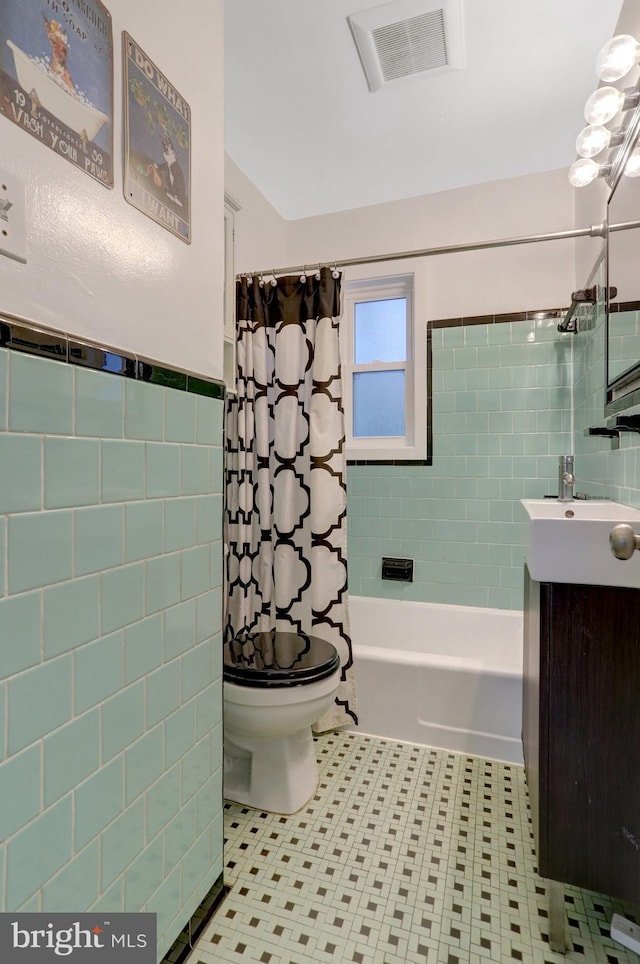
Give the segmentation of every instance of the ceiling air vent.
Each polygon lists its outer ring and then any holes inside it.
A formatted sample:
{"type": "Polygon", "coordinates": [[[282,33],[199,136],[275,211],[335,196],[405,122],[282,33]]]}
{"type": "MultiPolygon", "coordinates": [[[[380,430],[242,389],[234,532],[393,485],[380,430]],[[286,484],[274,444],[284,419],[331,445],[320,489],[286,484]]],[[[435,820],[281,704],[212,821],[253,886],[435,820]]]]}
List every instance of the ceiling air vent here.
{"type": "Polygon", "coordinates": [[[464,63],[463,53],[461,0],[398,0],[369,10],[352,15],[347,18],[357,47],[370,90],[375,91],[390,84],[418,74],[429,75],[463,67],[464,63]]]}

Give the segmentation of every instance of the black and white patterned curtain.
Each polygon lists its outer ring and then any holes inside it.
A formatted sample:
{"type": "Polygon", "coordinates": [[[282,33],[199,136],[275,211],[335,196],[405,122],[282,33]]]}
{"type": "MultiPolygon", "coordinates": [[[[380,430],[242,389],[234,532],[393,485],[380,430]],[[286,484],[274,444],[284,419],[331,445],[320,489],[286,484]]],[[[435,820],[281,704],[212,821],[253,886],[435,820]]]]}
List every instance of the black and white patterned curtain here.
{"type": "Polygon", "coordinates": [[[226,418],[226,525],[228,590],[225,633],[228,640],[243,631],[297,631],[324,638],[335,646],[341,657],[342,679],[335,703],[314,726],[317,733],[358,722],[348,612],[346,540],[346,493],[343,413],[339,343],[340,280],[324,267],[319,281],[312,272],[304,282],[297,275],[278,279],[277,286],[246,278],[237,283],[237,396],[228,398],[226,418]]]}

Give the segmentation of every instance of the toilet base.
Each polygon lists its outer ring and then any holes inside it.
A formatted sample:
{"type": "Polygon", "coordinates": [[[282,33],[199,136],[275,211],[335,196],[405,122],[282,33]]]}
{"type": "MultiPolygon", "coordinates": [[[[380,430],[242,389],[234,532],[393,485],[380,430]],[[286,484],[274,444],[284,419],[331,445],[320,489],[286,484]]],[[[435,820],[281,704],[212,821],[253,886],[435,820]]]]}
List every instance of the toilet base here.
{"type": "Polygon", "coordinates": [[[318,784],[318,771],[311,726],[292,734],[271,739],[256,737],[247,738],[237,734],[225,733],[224,748],[224,795],[226,799],[258,810],[283,814],[292,814],[304,807],[314,795],[318,784]]]}

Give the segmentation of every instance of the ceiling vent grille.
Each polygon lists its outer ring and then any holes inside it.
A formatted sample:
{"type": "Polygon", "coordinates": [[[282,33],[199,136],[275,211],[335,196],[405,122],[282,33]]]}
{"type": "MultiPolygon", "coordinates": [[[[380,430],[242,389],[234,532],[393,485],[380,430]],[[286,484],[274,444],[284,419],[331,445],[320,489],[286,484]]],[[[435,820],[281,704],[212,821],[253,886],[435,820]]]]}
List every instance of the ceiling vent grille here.
{"type": "Polygon", "coordinates": [[[370,90],[375,91],[385,86],[419,74],[431,75],[464,66],[462,28],[461,0],[399,0],[347,17],[370,90]]]}
{"type": "Polygon", "coordinates": [[[402,77],[439,67],[448,66],[443,11],[439,9],[427,14],[384,26],[372,31],[372,37],[384,82],[388,82],[402,77]]]}

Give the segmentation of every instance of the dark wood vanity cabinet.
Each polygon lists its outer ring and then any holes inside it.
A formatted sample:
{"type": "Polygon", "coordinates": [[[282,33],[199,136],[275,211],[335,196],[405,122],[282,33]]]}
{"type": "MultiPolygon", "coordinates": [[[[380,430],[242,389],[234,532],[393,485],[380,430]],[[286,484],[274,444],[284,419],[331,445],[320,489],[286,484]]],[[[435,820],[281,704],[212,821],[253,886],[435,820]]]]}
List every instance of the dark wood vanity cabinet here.
{"type": "Polygon", "coordinates": [[[640,589],[534,582],[525,568],[523,731],[525,766],[531,804],[539,872],[542,876],[635,902],[640,901],[640,589]]]}

